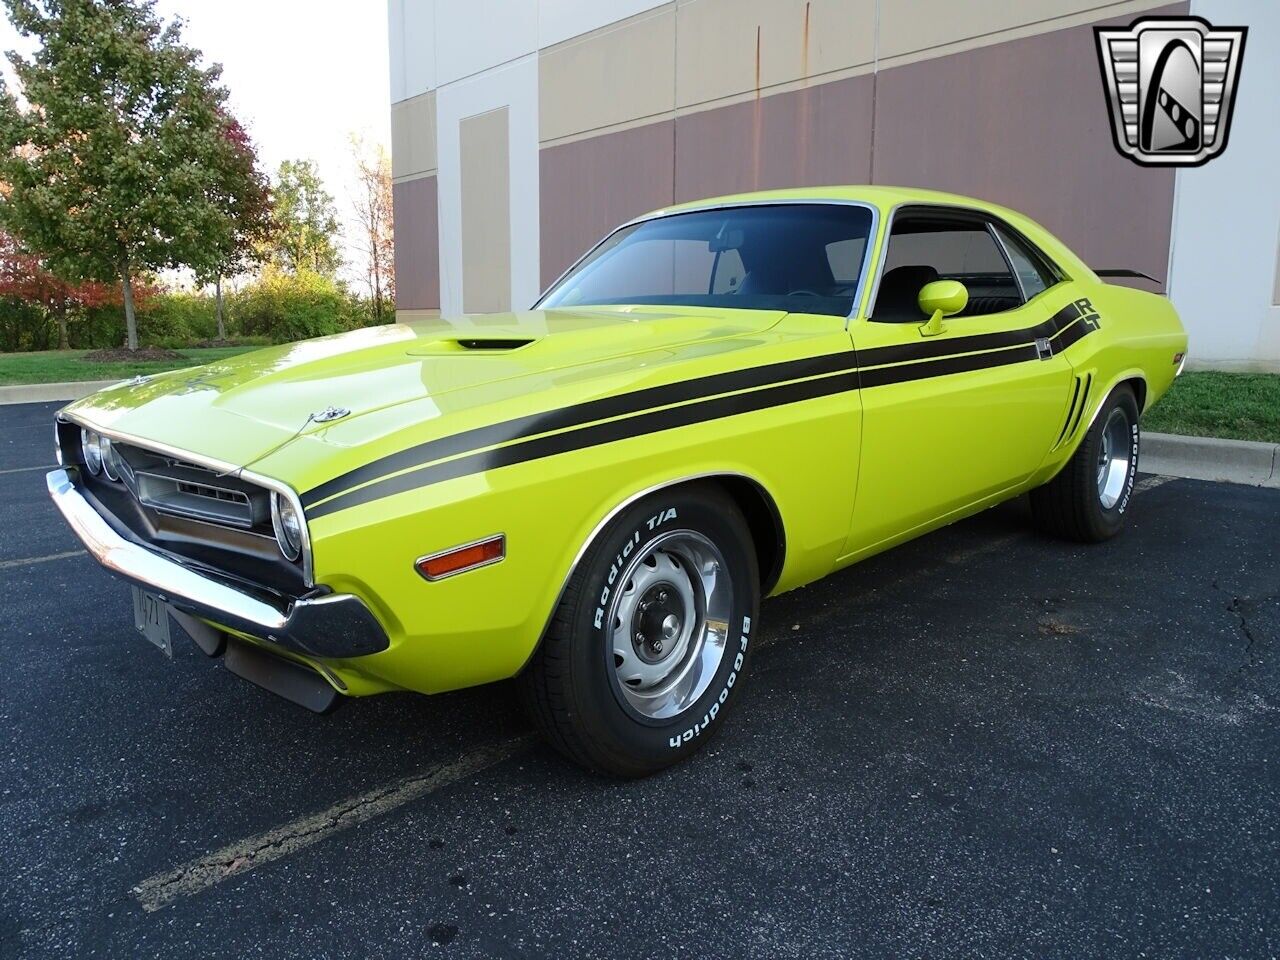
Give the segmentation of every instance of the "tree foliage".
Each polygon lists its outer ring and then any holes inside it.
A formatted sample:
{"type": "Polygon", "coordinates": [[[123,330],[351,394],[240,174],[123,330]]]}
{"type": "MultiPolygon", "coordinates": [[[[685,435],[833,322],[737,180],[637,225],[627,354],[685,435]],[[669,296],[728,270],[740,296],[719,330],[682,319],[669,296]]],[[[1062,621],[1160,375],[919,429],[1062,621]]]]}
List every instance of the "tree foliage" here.
{"type": "Polygon", "coordinates": [[[181,43],[181,20],[162,24],[151,0],[3,0],[18,33],[41,43],[31,58],[9,54],[23,100],[0,81],[0,178],[12,186],[0,207],[3,223],[59,277],[121,282],[129,348],[138,346],[132,284],[136,273],[186,266],[205,279],[220,275],[265,227],[268,193],[244,131],[225,109],[227,92],[219,83],[221,67],[201,68],[197,51],[181,43]]]}
{"type": "Polygon", "coordinates": [[[309,160],[286,160],[280,164],[273,190],[274,212],[273,238],[270,245],[271,260],[280,268],[293,273],[307,271],[329,277],[334,276],[343,263],[336,244],[340,233],[334,198],[325,188],[315,163],[309,160]]]}

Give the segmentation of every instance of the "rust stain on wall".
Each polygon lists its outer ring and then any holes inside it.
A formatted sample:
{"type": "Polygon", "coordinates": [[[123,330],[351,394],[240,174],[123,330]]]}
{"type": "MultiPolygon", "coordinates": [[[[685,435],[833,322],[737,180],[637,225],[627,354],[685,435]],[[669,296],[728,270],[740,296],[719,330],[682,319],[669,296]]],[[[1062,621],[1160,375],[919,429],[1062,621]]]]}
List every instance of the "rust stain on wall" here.
{"type": "Polygon", "coordinates": [[[809,54],[810,32],[810,11],[811,3],[806,1],[803,20],[802,43],[801,72],[802,78],[807,81],[809,74],[809,54]]]}
{"type": "Polygon", "coordinates": [[[758,23],[756,34],[755,61],[755,97],[753,107],[752,127],[751,182],[753,191],[759,189],[760,177],[762,142],[761,66],[761,27],[758,23]]]}
{"type": "Polygon", "coordinates": [[[799,102],[799,128],[797,165],[801,182],[809,184],[808,168],[811,102],[808,84],[809,67],[810,19],[811,2],[806,2],[803,17],[801,63],[801,79],[802,87],[799,102]]]}

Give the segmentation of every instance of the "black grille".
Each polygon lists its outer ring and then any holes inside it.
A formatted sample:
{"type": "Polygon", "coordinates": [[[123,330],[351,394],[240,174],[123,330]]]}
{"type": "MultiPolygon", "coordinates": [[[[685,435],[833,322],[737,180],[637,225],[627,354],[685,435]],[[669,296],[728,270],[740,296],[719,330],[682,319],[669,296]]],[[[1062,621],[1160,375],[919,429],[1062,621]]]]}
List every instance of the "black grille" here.
{"type": "Polygon", "coordinates": [[[229,474],[223,475],[203,467],[120,443],[115,449],[121,463],[120,472],[123,481],[141,504],[162,513],[247,530],[259,530],[265,534],[270,532],[269,492],[229,474]]]}

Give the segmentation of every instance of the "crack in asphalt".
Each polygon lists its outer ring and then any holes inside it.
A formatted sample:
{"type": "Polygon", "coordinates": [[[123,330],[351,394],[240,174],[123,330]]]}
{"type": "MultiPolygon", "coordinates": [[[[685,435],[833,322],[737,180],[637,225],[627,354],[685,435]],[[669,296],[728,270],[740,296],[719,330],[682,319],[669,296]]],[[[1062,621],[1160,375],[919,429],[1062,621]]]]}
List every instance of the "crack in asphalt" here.
{"type": "Polygon", "coordinates": [[[226,879],[296,852],[333,834],[372,819],[513,756],[532,742],[533,737],[525,735],[480,748],[457,760],[358,796],[341,801],[320,812],[228,846],[198,859],[146,879],[131,890],[145,912],[155,912],[179,897],[193,895],[226,879]]]}
{"type": "Polygon", "coordinates": [[[1273,601],[1280,597],[1280,593],[1266,595],[1256,598],[1235,594],[1222,588],[1218,580],[1214,579],[1211,584],[1213,589],[1229,598],[1226,609],[1236,620],[1241,633],[1246,641],[1242,652],[1244,661],[1237,669],[1236,674],[1242,674],[1255,667],[1262,665],[1262,658],[1254,653],[1258,645],[1258,638],[1250,621],[1251,609],[1259,604],[1273,601]]]}

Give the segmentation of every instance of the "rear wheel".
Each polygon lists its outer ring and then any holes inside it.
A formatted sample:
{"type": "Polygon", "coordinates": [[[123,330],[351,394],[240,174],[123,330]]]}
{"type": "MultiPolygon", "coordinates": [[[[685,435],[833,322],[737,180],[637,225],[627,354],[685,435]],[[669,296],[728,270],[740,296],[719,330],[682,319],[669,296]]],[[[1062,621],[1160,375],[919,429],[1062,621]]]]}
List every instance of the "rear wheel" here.
{"type": "Polygon", "coordinates": [[[1054,535],[1082,542],[1100,542],[1115,536],[1123,527],[1137,470],[1140,436],[1139,413],[1134,393],[1129,386],[1120,386],[1106,399],[1074,455],[1054,479],[1030,493],[1033,515],[1039,528],[1054,535]]]}
{"type": "Polygon", "coordinates": [[[594,771],[627,777],[650,774],[695,752],[719,726],[730,703],[739,696],[749,661],[751,632],[759,601],[758,571],[750,533],[735,503],[714,485],[699,483],[662,492],[624,509],[595,540],[572,575],[543,642],[520,678],[527,705],[550,742],[569,758],[594,771]]]}

